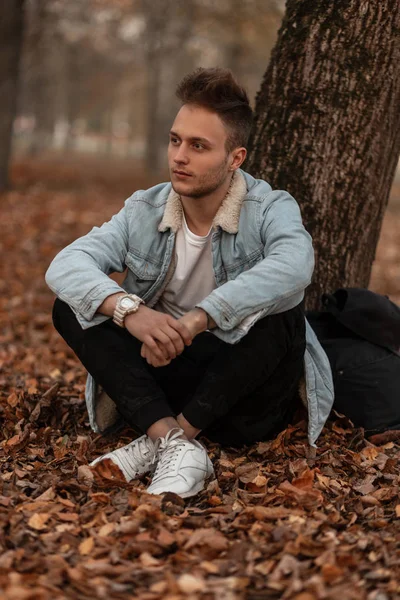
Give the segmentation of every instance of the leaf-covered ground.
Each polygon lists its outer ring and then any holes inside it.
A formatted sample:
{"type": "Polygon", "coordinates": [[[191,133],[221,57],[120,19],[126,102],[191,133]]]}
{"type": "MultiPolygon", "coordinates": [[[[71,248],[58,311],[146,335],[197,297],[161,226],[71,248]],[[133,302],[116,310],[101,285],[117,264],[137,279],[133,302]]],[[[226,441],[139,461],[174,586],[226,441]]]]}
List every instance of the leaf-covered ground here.
{"type": "MultiPolygon", "coordinates": [[[[352,599],[383,600],[400,597],[400,447],[396,440],[364,440],[363,431],[355,428],[344,418],[336,416],[328,423],[319,441],[315,457],[307,448],[305,421],[299,422],[272,441],[235,451],[207,444],[219,479],[187,503],[173,495],[162,498],[145,494],[146,481],[122,482],[118,470],[104,465],[93,472],[87,465],[94,457],[130,440],[129,430],[105,438],[90,432],[83,399],[84,371],[51,325],[52,295],[44,283],[43,274],[56,251],[117,211],[128,194],[127,181],[116,173],[106,181],[90,166],[77,172],[70,167],[24,166],[15,171],[16,190],[0,197],[0,423],[0,600],[116,599],[139,598],[151,600],[295,598],[299,600],[352,599]]],[[[393,209],[386,217],[372,282],[374,288],[400,300],[400,214],[393,209]]],[[[147,183],[137,177],[131,188],[147,183]]]]}

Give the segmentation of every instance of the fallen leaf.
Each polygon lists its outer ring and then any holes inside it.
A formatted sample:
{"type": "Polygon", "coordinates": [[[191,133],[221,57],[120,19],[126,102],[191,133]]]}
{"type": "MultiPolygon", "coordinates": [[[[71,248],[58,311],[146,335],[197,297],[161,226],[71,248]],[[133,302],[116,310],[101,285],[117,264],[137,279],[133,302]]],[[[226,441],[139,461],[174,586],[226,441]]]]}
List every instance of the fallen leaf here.
{"type": "Polygon", "coordinates": [[[148,567],[157,567],[161,564],[159,560],[155,558],[147,552],[144,552],[140,554],[139,559],[142,565],[147,568],[148,567]]]}
{"type": "Polygon", "coordinates": [[[290,482],[286,481],[279,485],[278,489],[282,491],[286,494],[290,496],[298,502],[302,506],[309,509],[314,509],[318,506],[323,502],[323,496],[320,490],[313,488],[305,489],[299,488],[293,485],[290,482]]]}
{"type": "Polygon", "coordinates": [[[204,591],[206,586],[204,580],[189,574],[184,574],[178,578],[177,583],[179,588],[183,593],[188,595],[198,593],[204,591]]]}
{"type": "Polygon", "coordinates": [[[85,556],[89,554],[93,550],[94,544],[94,539],[91,537],[89,537],[85,539],[78,545],[79,554],[85,556]]]}
{"type": "Polygon", "coordinates": [[[222,533],[212,528],[206,529],[200,528],[193,533],[188,541],[184,547],[186,551],[192,548],[197,545],[204,545],[218,551],[222,551],[227,549],[229,545],[228,541],[222,533]]]}
{"type": "Polygon", "coordinates": [[[7,401],[7,403],[13,408],[14,408],[18,405],[19,401],[19,399],[16,393],[14,392],[13,392],[8,396],[7,401]]]}
{"type": "Polygon", "coordinates": [[[88,465],[80,465],[78,468],[77,476],[78,474],[78,480],[80,481],[89,487],[93,485],[94,478],[94,474],[90,466],[88,465]]]}
{"type": "Polygon", "coordinates": [[[206,561],[202,561],[199,566],[208,573],[211,574],[215,574],[219,573],[219,571],[218,567],[214,562],[206,561]]]}
{"type": "Polygon", "coordinates": [[[99,530],[98,535],[101,537],[106,537],[112,533],[115,529],[115,523],[111,523],[113,522],[103,525],[99,530]]]}
{"type": "Polygon", "coordinates": [[[251,483],[255,485],[258,488],[265,487],[268,481],[268,479],[264,476],[260,475],[256,475],[258,476],[254,478],[251,483]]]}
{"type": "Polygon", "coordinates": [[[379,453],[379,450],[374,446],[367,446],[361,450],[360,455],[364,458],[368,460],[374,460],[379,453]]]}
{"type": "Polygon", "coordinates": [[[257,506],[246,509],[246,511],[253,515],[255,519],[263,521],[264,520],[274,520],[289,517],[293,515],[293,510],[282,507],[274,507],[257,506]]]}
{"type": "Polygon", "coordinates": [[[36,513],[32,515],[28,521],[28,525],[32,528],[39,531],[46,529],[46,524],[49,519],[51,515],[48,513],[36,513]]]}

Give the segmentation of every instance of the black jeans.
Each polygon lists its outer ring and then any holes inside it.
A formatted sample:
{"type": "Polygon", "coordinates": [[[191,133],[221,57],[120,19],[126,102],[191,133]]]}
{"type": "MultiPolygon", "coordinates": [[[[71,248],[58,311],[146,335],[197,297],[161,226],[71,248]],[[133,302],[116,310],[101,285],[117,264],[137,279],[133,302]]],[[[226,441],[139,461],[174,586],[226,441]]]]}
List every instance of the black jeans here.
{"type": "Polygon", "coordinates": [[[300,306],[284,313],[268,316],[257,322],[237,344],[227,344],[208,331],[198,335],[185,350],[166,367],[152,368],[140,355],[141,342],[110,320],[84,330],[67,304],[57,298],[53,310],[53,321],[57,330],[76,354],[88,371],[114,401],[121,416],[137,431],[144,433],[155,421],[168,416],[175,416],[181,412],[194,427],[200,428],[209,439],[227,445],[238,446],[272,438],[289,424],[298,405],[298,385],[303,372],[303,362],[305,347],[305,324],[303,311],[300,306]]]}

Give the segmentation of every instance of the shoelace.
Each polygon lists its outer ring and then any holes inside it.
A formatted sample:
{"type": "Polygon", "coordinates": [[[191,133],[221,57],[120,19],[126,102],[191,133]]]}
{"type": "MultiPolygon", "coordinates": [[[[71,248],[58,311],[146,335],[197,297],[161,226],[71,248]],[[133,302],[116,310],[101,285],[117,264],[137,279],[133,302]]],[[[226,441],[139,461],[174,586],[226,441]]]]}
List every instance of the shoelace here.
{"type": "Polygon", "coordinates": [[[175,463],[180,451],[185,445],[188,442],[180,437],[183,433],[183,430],[175,428],[168,432],[165,438],[159,437],[155,444],[155,458],[152,460],[155,461],[158,455],[159,458],[153,478],[152,483],[156,482],[160,478],[162,478],[175,463]]]}
{"type": "Polygon", "coordinates": [[[156,455],[156,450],[155,446],[151,447],[151,440],[148,438],[143,438],[135,441],[127,447],[123,449],[125,456],[124,456],[127,460],[132,461],[132,460],[141,465],[144,466],[148,460],[148,454],[154,452],[153,461],[156,455]]]}

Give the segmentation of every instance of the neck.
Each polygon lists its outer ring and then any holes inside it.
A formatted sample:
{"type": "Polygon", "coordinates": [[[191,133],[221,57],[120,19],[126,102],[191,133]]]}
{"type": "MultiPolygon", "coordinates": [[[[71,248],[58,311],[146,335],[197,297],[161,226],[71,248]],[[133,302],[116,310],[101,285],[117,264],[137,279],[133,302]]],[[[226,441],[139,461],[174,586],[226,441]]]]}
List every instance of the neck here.
{"type": "Polygon", "coordinates": [[[232,173],[223,184],[211,193],[199,198],[194,198],[181,196],[181,201],[188,227],[194,233],[198,235],[206,235],[210,229],[214,218],[224,199],[230,187],[233,175],[232,173]]]}

